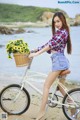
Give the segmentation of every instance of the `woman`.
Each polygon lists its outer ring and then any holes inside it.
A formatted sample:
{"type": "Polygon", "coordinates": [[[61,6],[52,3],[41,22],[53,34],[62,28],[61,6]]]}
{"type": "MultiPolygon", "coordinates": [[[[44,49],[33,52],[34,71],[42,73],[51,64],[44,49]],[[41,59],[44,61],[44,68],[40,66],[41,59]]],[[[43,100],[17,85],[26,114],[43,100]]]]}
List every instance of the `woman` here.
{"type": "MultiPolygon", "coordinates": [[[[62,12],[58,12],[54,14],[52,21],[52,35],[53,35],[51,40],[50,40],[44,45],[38,48],[37,48],[36,52],[37,51],[36,53],[30,53],[29,58],[35,57],[45,52],[52,53],[51,57],[52,63],[52,72],[50,72],[44,84],[43,93],[42,101],[40,109],[38,116],[36,120],[40,120],[44,115],[45,113],[45,109],[48,98],[49,90],[51,86],[55,80],[61,72],[61,71],[65,70],[69,68],[69,64],[67,59],[64,54],[64,50],[67,44],[67,53],[70,54],[71,54],[71,48],[72,50],[71,43],[69,29],[67,24],[66,19],[62,12]]],[[[63,95],[65,94],[63,90],[61,90],[61,91],[63,95]]]]}

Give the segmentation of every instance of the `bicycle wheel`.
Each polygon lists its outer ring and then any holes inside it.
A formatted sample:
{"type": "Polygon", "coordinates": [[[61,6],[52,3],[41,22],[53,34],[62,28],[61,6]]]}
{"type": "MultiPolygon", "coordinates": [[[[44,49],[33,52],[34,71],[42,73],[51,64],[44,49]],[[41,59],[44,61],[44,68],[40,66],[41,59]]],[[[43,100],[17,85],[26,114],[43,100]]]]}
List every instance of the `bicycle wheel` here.
{"type": "Polygon", "coordinates": [[[74,119],[79,120],[80,118],[80,88],[75,88],[77,89],[73,89],[68,92],[68,93],[74,101],[74,103],[66,93],[65,97],[63,99],[63,104],[66,104],[71,106],[67,106],[63,105],[62,107],[64,115],[70,120],[76,120],[74,119]],[[76,104],[74,104],[75,101],[76,104]],[[72,106],[73,106],[73,107],[72,108],[72,106]]]}
{"type": "Polygon", "coordinates": [[[21,86],[16,84],[11,84],[13,85],[10,85],[6,87],[1,91],[0,98],[0,102],[2,110],[8,113],[9,114],[16,115],[24,113],[29,107],[30,103],[30,96],[26,89],[24,87],[21,91],[21,86]]]}

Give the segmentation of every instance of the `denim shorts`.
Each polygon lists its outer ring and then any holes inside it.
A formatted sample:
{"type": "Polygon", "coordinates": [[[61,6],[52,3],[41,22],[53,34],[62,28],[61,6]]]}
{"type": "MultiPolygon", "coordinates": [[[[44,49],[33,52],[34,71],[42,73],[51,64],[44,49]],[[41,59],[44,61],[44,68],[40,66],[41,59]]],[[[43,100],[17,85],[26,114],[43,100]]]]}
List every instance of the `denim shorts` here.
{"type": "Polygon", "coordinates": [[[65,57],[64,53],[54,53],[54,55],[53,53],[51,57],[52,63],[52,71],[65,70],[69,68],[69,62],[67,58],[65,57]]]}

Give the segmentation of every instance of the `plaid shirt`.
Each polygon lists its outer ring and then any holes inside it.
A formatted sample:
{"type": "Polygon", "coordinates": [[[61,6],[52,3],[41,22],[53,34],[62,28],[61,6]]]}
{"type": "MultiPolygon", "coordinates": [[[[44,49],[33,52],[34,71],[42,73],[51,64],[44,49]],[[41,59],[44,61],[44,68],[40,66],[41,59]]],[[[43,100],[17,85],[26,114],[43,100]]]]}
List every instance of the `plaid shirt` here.
{"type": "Polygon", "coordinates": [[[38,50],[40,50],[47,45],[49,45],[50,48],[51,49],[46,52],[51,53],[51,50],[59,52],[62,52],[60,53],[64,52],[65,47],[67,42],[68,37],[68,33],[67,30],[63,29],[59,29],[61,30],[57,30],[55,34],[52,38],[52,39],[48,41],[45,45],[43,45],[40,47],[38,47],[38,50]]]}

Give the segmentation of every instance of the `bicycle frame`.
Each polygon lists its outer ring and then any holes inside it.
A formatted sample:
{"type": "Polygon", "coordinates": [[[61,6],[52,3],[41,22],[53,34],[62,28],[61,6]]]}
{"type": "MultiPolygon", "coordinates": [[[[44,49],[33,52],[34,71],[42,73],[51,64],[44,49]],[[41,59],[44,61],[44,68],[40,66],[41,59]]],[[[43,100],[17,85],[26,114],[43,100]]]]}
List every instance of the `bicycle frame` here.
{"type": "Polygon", "coordinates": [[[72,103],[69,104],[71,105],[66,104],[62,104],[62,103],[54,100],[54,102],[52,99],[52,103],[58,104],[59,105],[63,105],[67,107],[70,107],[75,108],[74,104],[75,105],[77,106],[77,105],[70,95],[68,94],[68,90],[63,84],[59,82],[59,78],[58,78],[54,81],[53,85],[53,89],[54,87],[53,91],[52,95],[53,93],[53,97],[55,93],[58,86],[60,86],[65,92],[68,96],[71,101],[72,99],[72,103]],[[72,105],[73,105],[73,106],[72,107],[72,105]]]}
{"type": "MultiPolygon", "coordinates": [[[[70,105],[66,104],[63,104],[60,102],[53,100],[55,101],[51,100],[51,102],[59,105],[63,105],[67,107],[69,107],[76,108],[74,107],[78,105],[75,103],[75,102],[68,93],[68,89],[61,83],[59,82],[59,78],[58,78],[54,81],[53,86],[53,90],[52,95],[54,96],[55,93],[57,89],[57,86],[60,85],[62,89],[63,89],[70,99],[71,101],[72,99],[72,103],[68,104],[70,105]]],[[[43,92],[36,87],[35,88],[35,84],[34,86],[31,82],[30,83],[28,79],[30,79],[34,77],[35,76],[37,75],[31,75],[29,76],[26,74],[28,70],[30,67],[31,66],[27,67],[26,71],[24,75],[21,83],[22,85],[21,86],[21,90],[22,90],[26,82],[31,88],[32,88],[36,91],[41,95],[43,95],[43,92]]],[[[44,75],[46,77],[48,76],[46,74],[38,73],[39,74],[44,75]]]]}

